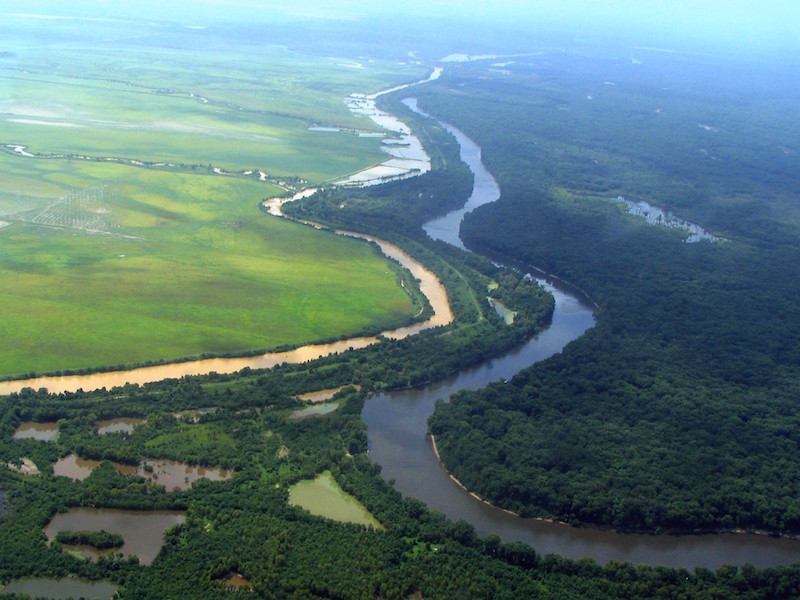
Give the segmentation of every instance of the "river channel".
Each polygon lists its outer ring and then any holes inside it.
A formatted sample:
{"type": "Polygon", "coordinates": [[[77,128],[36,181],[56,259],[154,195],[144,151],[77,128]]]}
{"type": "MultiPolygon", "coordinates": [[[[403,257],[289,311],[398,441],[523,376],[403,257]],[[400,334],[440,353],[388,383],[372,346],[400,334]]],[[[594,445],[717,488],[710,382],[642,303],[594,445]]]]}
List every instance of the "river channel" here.
{"type": "MultiPolygon", "coordinates": [[[[523,519],[482,502],[457,485],[438,462],[427,434],[427,421],[437,399],[447,399],[456,391],[482,388],[492,382],[513,377],[519,371],[558,353],[568,344],[595,324],[592,302],[564,284],[554,280],[539,280],[553,293],[556,302],[551,327],[515,350],[423,388],[377,395],[366,402],[362,415],[367,424],[371,459],[382,466],[384,478],[395,481],[395,487],[404,494],[415,497],[454,520],[462,519],[474,525],[480,535],[495,533],[507,542],[518,540],[528,543],[542,554],[555,553],[571,558],[591,557],[601,563],[617,560],[685,568],[698,566],[715,568],[725,564],[752,564],[761,568],[800,561],[800,540],[777,538],[765,535],[738,533],[681,536],[621,534],[604,530],[576,527],[532,519],[523,519]]],[[[26,387],[46,387],[52,392],[86,390],[211,372],[233,372],[245,367],[266,368],[282,362],[303,362],[327,354],[376,343],[376,338],[358,338],[330,344],[306,346],[292,351],[239,359],[212,359],[92,375],[40,378],[23,381],[0,382],[0,394],[8,394],[26,387]]],[[[481,161],[480,147],[453,126],[443,124],[461,144],[461,156],[475,174],[474,192],[464,208],[425,224],[424,229],[433,237],[463,248],[458,232],[464,213],[499,198],[499,186],[481,161]]],[[[436,314],[431,321],[391,333],[390,337],[400,337],[418,332],[418,328],[447,322],[450,314],[445,293],[441,312],[432,299],[436,314]]],[[[422,265],[405,263],[406,268],[419,268],[423,280],[430,275],[422,265]]],[[[417,84],[436,79],[438,72],[417,84]]],[[[382,93],[404,89],[411,86],[400,86],[382,93]]],[[[431,275],[433,288],[441,284],[431,275]]],[[[415,101],[406,104],[418,112],[415,101]]],[[[390,246],[379,242],[386,254],[390,246]]]]}
{"type": "MultiPolygon", "coordinates": [[[[561,282],[550,280],[539,280],[555,295],[555,307],[552,323],[548,329],[519,348],[483,364],[422,388],[377,395],[366,402],[362,414],[367,425],[370,459],[381,465],[383,478],[394,481],[395,488],[403,494],[414,497],[453,520],[462,519],[472,524],[480,535],[497,534],[506,542],[521,541],[529,544],[542,554],[555,553],[574,559],[590,557],[602,564],[615,560],[691,569],[695,567],[717,568],[725,564],[751,564],[762,567],[790,564],[800,559],[800,540],[748,533],[732,533],[697,535],[668,535],[622,534],[606,530],[573,527],[565,524],[518,517],[477,499],[453,481],[439,462],[427,434],[427,421],[438,399],[447,399],[456,391],[478,389],[501,379],[509,379],[522,370],[559,352],[595,324],[591,302],[561,282]]],[[[472,169],[475,180],[473,192],[465,207],[424,224],[424,228],[430,236],[464,248],[459,236],[460,224],[464,214],[499,197],[499,185],[482,163],[480,147],[452,125],[441,124],[454,135],[461,146],[461,159],[472,169]]],[[[424,116],[430,116],[418,109],[415,99],[409,98],[403,103],[424,116]]]]}

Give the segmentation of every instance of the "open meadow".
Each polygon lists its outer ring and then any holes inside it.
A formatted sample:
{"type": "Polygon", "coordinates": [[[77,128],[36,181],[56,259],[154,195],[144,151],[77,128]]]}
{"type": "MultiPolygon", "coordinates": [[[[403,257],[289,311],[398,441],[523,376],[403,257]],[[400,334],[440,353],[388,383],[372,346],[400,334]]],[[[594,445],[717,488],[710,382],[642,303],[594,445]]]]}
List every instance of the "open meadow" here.
{"type": "Polygon", "coordinates": [[[381,161],[380,139],[358,133],[375,133],[375,124],[348,111],[343,100],[352,91],[372,90],[421,75],[423,67],[390,63],[365,66],[330,57],[301,56],[281,46],[259,45],[257,51],[245,40],[220,47],[204,44],[202,31],[164,31],[165,25],[113,24],[101,40],[78,28],[59,28],[59,36],[45,39],[46,24],[16,16],[0,65],[0,307],[0,377],[175,359],[207,353],[238,353],[349,335],[403,324],[417,311],[399,283],[395,267],[364,243],[275,219],[259,209],[259,201],[307,185],[335,179],[381,161]]]}

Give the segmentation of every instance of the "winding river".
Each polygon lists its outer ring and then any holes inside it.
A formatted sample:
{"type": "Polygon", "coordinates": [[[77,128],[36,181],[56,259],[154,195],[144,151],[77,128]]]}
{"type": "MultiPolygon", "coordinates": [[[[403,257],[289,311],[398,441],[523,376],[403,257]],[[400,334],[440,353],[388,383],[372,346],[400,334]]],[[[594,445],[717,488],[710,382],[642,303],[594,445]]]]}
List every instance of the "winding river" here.
{"type": "MultiPolygon", "coordinates": [[[[82,389],[86,391],[104,388],[109,389],[127,384],[143,384],[173,378],[212,373],[235,373],[245,368],[258,369],[270,368],[282,363],[303,363],[331,354],[369,346],[380,341],[378,337],[357,337],[324,344],[312,344],[281,352],[271,352],[255,356],[232,358],[213,358],[84,375],[48,376],[0,382],[0,395],[16,393],[25,388],[45,388],[51,393],[73,392],[82,389]]],[[[434,313],[425,321],[396,329],[382,332],[383,336],[392,339],[400,339],[416,334],[425,329],[448,324],[453,318],[445,288],[434,274],[394,244],[363,234],[344,231],[336,231],[341,235],[360,238],[377,244],[385,256],[398,262],[417,280],[420,290],[428,299],[434,313]]],[[[271,213],[280,215],[280,203],[304,197],[302,193],[290,198],[264,200],[265,205],[271,213]]]]}
{"type": "MultiPolygon", "coordinates": [[[[471,495],[453,480],[438,461],[431,440],[426,437],[427,422],[437,399],[448,399],[455,391],[478,389],[501,379],[508,379],[521,370],[555,354],[594,325],[593,307],[589,300],[562,282],[551,280],[539,280],[555,295],[555,309],[551,327],[519,348],[476,367],[420,389],[405,390],[377,395],[366,402],[361,415],[367,423],[370,458],[382,466],[382,475],[402,493],[416,498],[453,520],[462,519],[472,524],[480,535],[497,534],[506,542],[524,541],[543,554],[553,553],[576,559],[590,557],[602,564],[615,560],[691,569],[695,567],[717,568],[725,564],[751,564],[762,567],[790,564],[800,559],[800,540],[748,533],[733,533],[677,536],[671,535],[622,534],[607,530],[573,527],[565,524],[522,518],[492,506],[471,495]]],[[[464,248],[458,234],[464,213],[499,198],[499,186],[482,162],[480,147],[452,125],[441,124],[454,135],[461,146],[461,158],[472,169],[475,179],[473,192],[465,207],[426,223],[423,227],[430,236],[464,248]]],[[[430,116],[419,110],[415,99],[409,98],[403,103],[424,116],[430,116]]]]}
{"type": "MultiPolygon", "coordinates": [[[[753,534],[727,534],[678,536],[621,534],[603,530],[571,527],[563,524],[521,518],[491,506],[468,493],[451,479],[437,460],[427,434],[427,421],[437,399],[446,399],[457,390],[481,388],[494,381],[511,378],[517,372],[555,354],[595,324],[592,303],[562,283],[551,280],[539,280],[553,292],[556,302],[551,327],[515,350],[426,387],[378,395],[366,402],[362,414],[367,424],[371,459],[382,466],[384,478],[394,480],[397,489],[455,520],[462,519],[473,524],[480,535],[496,533],[505,541],[522,540],[543,554],[556,553],[572,558],[591,557],[601,563],[616,560],[690,568],[750,563],[761,568],[800,561],[800,541],[753,534]]],[[[304,362],[327,354],[378,342],[376,338],[357,338],[330,344],[304,346],[292,351],[238,359],[211,359],[109,373],[0,382],[0,394],[8,394],[26,387],[46,387],[52,392],[94,389],[212,372],[235,372],[245,367],[264,368],[284,362],[304,362]]],[[[443,124],[460,142],[462,158],[476,175],[473,193],[465,207],[424,225],[429,235],[463,248],[458,232],[463,214],[499,197],[499,186],[481,161],[480,148],[455,127],[443,124]]],[[[431,321],[410,328],[386,333],[387,337],[400,337],[451,320],[446,295],[435,277],[396,247],[374,240],[422,279],[431,277],[427,293],[437,313],[431,321]],[[437,309],[436,297],[444,303],[437,309]]],[[[420,112],[412,98],[405,104],[420,112]]],[[[436,78],[441,71],[436,71],[427,81],[436,78]]],[[[384,93],[411,86],[400,86],[384,93]]]]}

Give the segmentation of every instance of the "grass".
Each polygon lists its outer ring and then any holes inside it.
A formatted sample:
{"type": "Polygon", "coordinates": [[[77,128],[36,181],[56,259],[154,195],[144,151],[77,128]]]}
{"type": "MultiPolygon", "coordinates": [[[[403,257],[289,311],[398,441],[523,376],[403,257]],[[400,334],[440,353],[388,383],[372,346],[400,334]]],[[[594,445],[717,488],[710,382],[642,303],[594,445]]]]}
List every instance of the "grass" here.
{"type": "MultiPolygon", "coordinates": [[[[12,224],[0,228],[0,377],[177,359],[204,354],[242,353],[380,330],[408,320],[415,311],[390,265],[366,244],[269,217],[258,209],[259,200],[284,191],[251,177],[214,175],[212,166],[234,173],[261,169],[276,180],[323,182],[367,166],[382,158],[377,139],[358,137],[352,130],[376,130],[371,121],[350,114],[342,99],[351,92],[375,90],[422,75],[423,67],[382,62],[363,69],[347,68],[347,61],[331,57],[300,56],[280,46],[259,46],[256,61],[252,45],[232,43],[208,51],[206,43],[169,44],[155,51],[137,41],[93,42],[64,32],[57,42],[28,44],[29,31],[11,29],[6,44],[16,55],[0,63],[0,145],[21,144],[36,155],[66,155],[62,158],[28,158],[0,151],[0,221],[12,224]],[[99,160],[82,160],[79,156],[171,163],[175,168],[149,168],[99,160]],[[315,123],[350,129],[336,134],[307,131],[315,123]]],[[[124,40],[123,29],[135,25],[116,25],[106,35],[124,40]]]]}
{"type": "Polygon", "coordinates": [[[320,516],[340,522],[360,524],[377,529],[384,530],[383,525],[357,500],[342,490],[329,471],[326,471],[313,480],[302,481],[292,486],[289,496],[289,504],[308,510],[312,515],[320,516]]]}
{"type": "Polygon", "coordinates": [[[27,52],[9,69],[0,70],[0,122],[2,126],[0,144],[25,144],[33,154],[72,154],[215,166],[228,170],[260,169],[277,176],[296,176],[312,182],[327,181],[383,159],[379,139],[358,136],[349,131],[334,135],[308,130],[309,126],[319,124],[375,132],[376,126],[368,119],[354,116],[344,106],[344,98],[352,92],[377,90],[387,84],[377,76],[395,79],[405,70],[407,80],[423,74],[424,68],[381,65],[374,69],[349,69],[330,57],[301,57],[279,46],[259,47],[259,61],[253,61],[252,48],[233,46],[215,54],[198,50],[165,49],[155,64],[149,48],[96,48],[89,54],[85,48],[59,48],[57,58],[43,50],[27,52]],[[56,61],[57,68],[43,68],[56,61]]]}
{"type": "Polygon", "coordinates": [[[192,425],[181,424],[180,431],[164,434],[147,441],[145,445],[150,454],[160,455],[165,453],[170,455],[177,454],[189,456],[194,456],[210,450],[218,451],[222,449],[235,449],[235,443],[232,437],[224,431],[223,427],[217,424],[211,423],[210,424],[192,425]]]}
{"type": "Polygon", "coordinates": [[[410,300],[397,285],[395,272],[366,244],[274,218],[257,209],[257,200],[277,192],[273,187],[248,179],[164,172],[102,163],[33,160],[0,155],[0,167],[6,175],[0,202],[0,214],[13,224],[0,231],[0,304],[4,309],[0,328],[0,374],[9,375],[133,363],[160,358],[173,359],[205,353],[233,353],[335,337],[407,318],[413,312],[410,300]],[[74,192],[77,182],[102,191],[80,205],[77,200],[61,212],[51,207],[82,194],[74,192]],[[15,194],[29,196],[33,212],[20,218],[15,194]],[[81,226],[101,215],[105,223],[104,233],[91,233],[81,226]],[[47,222],[35,221],[43,211],[47,222]]]}

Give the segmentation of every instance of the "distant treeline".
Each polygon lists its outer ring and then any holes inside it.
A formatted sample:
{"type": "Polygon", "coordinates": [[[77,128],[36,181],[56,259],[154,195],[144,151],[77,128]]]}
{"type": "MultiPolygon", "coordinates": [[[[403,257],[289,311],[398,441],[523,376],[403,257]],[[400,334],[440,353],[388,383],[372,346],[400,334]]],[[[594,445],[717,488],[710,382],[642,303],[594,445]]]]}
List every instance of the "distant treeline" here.
{"type": "MultiPolygon", "coordinates": [[[[536,265],[584,288],[600,306],[597,326],[561,354],[520,374],[511,384],[459,395],[451,404],[439,406],[430,423],[446,466],[469,488],[497,504],[526,515],[552,516],[571,522],[613,526],[622,530],[684,531],[744,528],[800,534],[800,408],[796,400],[800,376],[800,230],[789,200],[799,187],[800,165],[778,148],[797,136],[799,126],[744,86],[731,84],[715,93],[697,80],[695,93],[670,93],[661,87],[688,83],[665,66],[624,76],[625,66],[566,56],[515,67],[513,76],[481,78],[467,68],[452,75],[419,101],[426,110],[456,123],[481,144],[485,161],[501,181],[502,199],[467,216],[461,232],[468,245],[536,265]],[[649,226],[612,201],[619,194],[680,210],[680,215],[728,238],[729,242],[686,244],[682,231],[649,226]],[[605,87],[588,100],[584,89],[607,68],[618,85],[605,87]],[[459,102],[451,102],[449,89],[460,89],[459,102]]],[[[712,72],[718,65],[690,67],[712,72]]]]}
{"type": "MultiPolygon", "coordinates": [[[[401,341],[393,341],[299,365],[282,365],[266,371],[245,370],[237,375],[209,375],[99,391],[51,395],[30,389],[0,400],[0,464],[26,456],[35,462],[43,474],[31,478],[0,468],[0,484],[8,511],[0,527],[0,584],[24,576],[107,578],[119,585],[122,598],[224,598],[244,594],[270,598],[500,598],[792,598],[800,596],[800,566],[758,570],[748,566],[692,571],[616,563],[601,566],[589,560],[574,561],[540,553],[521,543],[502,543],[497,536],[479,537],[469,523],[451,523],[416,500],[399,496],[368,457],[366,428],[360,414],[369,391],[414,384],[439,377],[518,343],[548,318],[553,301],[511,270],[499,270],[486,259],[426,240],[410,223],[428,210],[409,207],[423,192],[420,179],[393,184],[394,192],[351,190],[348,195],[325,195],[299,212],[330,224],[349,213],[371,233],[396,241],[436,272],[448,287],[457,323],[401,341]],[[116,555],[83,562],[47,543],[41,529],[56,512],[76,506],[187,510],[186,523],[167,531],[162,551],[149,568],[116,555]],[[222,482],[197,481],[190,490],[168,493],[159,483],[120,474],[105,461],[83,482],[53,476],[52,463],[69,453],[133,463],[162,457],[237,470],[237,476],[222,482]],[[327,470],[386,527],[385,532],[318,518],[287,502],[290,485],[327,470]],[[338,392],[339,409],[323,417],[294,420],[289,416],[302,405],[297,394],[360,382],[362,388],[348,387],[338,392]],[[27,420],[58,421],[60,433],[53,443],[11,438],[18,425],[27,420]],[[96,435],[96,421],[123,415],[147,418],[130,434],[96,435]],[[492,281],[500,286],[493,292],[520,315],[508,327],[485,301],[492,281]],[[231,573],[242,574],[254,591],[227,592],[222,580],[231,573]],[[194,420],[173,413],[214,407],[194,420]]],[[[585,284],[601,303],[600,324],[582,343],[575,344],[543,370],[549,375],[555,363],[579,374],[572,395],[559,394],[560,401],[596,397],[579,386],[593,384],[583,369],[595,368],[599,382],[606,364],[590,350],[610,325],[617,290],[585,284]]],[[[648,381],[644,373],[618,385],[644,390],[642,412],[652,401],[652,385],[662,386],[658,353],[648,381]]],[[[513,399],[540,376],[535,369],[508,386],[515,391],[507,396],[489,388],[498,403],[513,399]]],[[[644,316],[612,334],[643,342],[651,338],[636,333],[644,316]]],[[[594,413],[595,401],[565,412],[565,423],[594,413]]],[[[554,248],[547,250],[553,261],[571,246],[552,233],[554,248]]],[[[465,444],[472,444],[482,419],[469,421],[465,444]]],[[[649,241],[652,234],[630,221],[626,227],[649,241]]],[[[641,353],[655,352],[664,341],[658,338],[641,353]]],[[[541,215],[573,217],[554,207],[541,215]]],[[[566,274],[582,284],[580,266],[566,274]]],[[[607,410],[602,420],[629,419],[607,410]]],[[[512,233],[523,238],[526,216],[512,233]]],[[[539,258],[531,248],[529,257],[515,246],[520,258],[539,258]]],[[[561,428],[563,438],[575,442],[570,429],[561,428]]],[[[707,253],[730,252],[730,248],[705,248],[707,253]]],[[[574,240],[578,257],[588,248],[574,240]]],[[[698,410],[708,420],[715,416],[699,405],[698,410]]],[[[623,357],[635,362],[637,347],[623,357]]],[[[614,366],[623,371],[629,367],[620,359],[614,366]]],[[[439,434],[465,425],[455,422],[439,434]]],[[[557,232],[554,225],[545,223],[545,231],[557,232]]],[[[687,377],[680,368],[673,377],[687,377]]]]}

